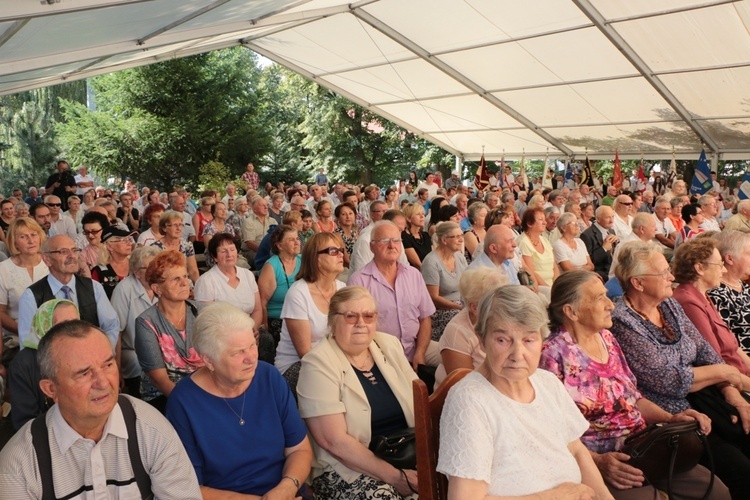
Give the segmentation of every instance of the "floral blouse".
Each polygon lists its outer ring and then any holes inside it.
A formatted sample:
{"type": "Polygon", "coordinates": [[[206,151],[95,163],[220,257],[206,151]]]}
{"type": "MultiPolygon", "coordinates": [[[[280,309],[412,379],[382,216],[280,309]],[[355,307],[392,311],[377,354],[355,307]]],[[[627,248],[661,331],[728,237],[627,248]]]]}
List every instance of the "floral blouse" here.
{"type": "Polygon", "coordinates": [[[598,453],[607,453],[621,449],[627,437],[645,428],[646,424],[636,404],[642,396],[636,385],[636,380],[627,363],[618,343],[608,330],[602,330],[600,334],[608,353],[608,362],[600,363],[589,357],[575,342],[567,330],[561,329],[548,338],[544,343],[540,367],[555,374],[561,381],[590,426],[581,439],[587,448],[598,453]]]}
{"type": "Polygon", "coordinates": [[[629,366],[637,380],[638,388],[645,397],[670,413],[678,413],[690,408],[686,398],[694,379],[693,367],[725,363],[701,335],[687,317],[678,302],[672,298],[668,298],[658,306],[666,322],[675,334],[675,340],[668,340],[660,328],[643,318],[626,304],[624,300],[617,303],[612,314],[613,324],[611,330],[621,347],[629,366]]]}
{"type": "Polygon", "coordinates": [[[745,353],[750,353],[750,286],[743,282],[742,285],[742,291],[738,292],[722,283],[719,287],[709,290],[707,294],[715,304],[716,308],[724,321],[736,337],[745,353]]]}

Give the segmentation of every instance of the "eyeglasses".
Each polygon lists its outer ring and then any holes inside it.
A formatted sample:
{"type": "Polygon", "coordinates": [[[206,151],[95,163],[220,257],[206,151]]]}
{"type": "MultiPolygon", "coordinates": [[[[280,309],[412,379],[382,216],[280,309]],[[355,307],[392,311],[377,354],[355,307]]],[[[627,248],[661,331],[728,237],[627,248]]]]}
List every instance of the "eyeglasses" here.
{"type": "Polygon", "coordinates": [[[721,267],[724,267],[724,262],[709,262],[707,261],[702,264],[709,265],[713,265],[721,267]]]}
{"type": "Polygon", "coordinates": [[[127,237],[125,238],[112,238],[107,241],[110,243],[121,243],[126,242],[131,244],[135,243],[132,237],[127,237]]]}
{"type": "Polygon", "coordinates": [[[350,311],[345,312],[338,312],[334,313],[334,314],[343,316],[346,323],[350,325],[354,325],[358,323],[359,319],[361,318],[363,323],[367,324],[371,324],[375,322],[377,318],[378,314],[377,312],[366,312],[358,313],[350,311]]]}
{"type": "Polygon", "coordinates": [[[450,239],[454,239],[459,238],[463,239],[464,237],[464,235],[462,234],[458,234],[456,235],[451,235],[445,236],[445,238],[450,239]]]}
{"type": "Polygon", "coordinates": [[[657,273],[643,274],[636,277],[646,277],[650,276],[655,277],[660,277],[664,279],[664,280],[668,280],[673,276],[670,269],[665,269],[662,273],[657,273]]]}
{"type": "Polygon", "coordinates": [[[88,230],[84,229],[83,231],[84,235],[88,236],[91,235],[95,235],[100,233],[104,230],[100,229],[96,230],[88,230]]]}
{"type": "Polygon", "coordinates": [[[400,238],[382,238],[374,241],[376,242],[376,243],[384,245],[388,245],[389,243],[398,244],[402,243],[402,239],[400,238]]]}
{"type": "Polygon", "coordinates": [[[79,248],[74,248],[70,249],[65,248],[63,249],[48,251],[44,253],[51,254],[56,254],[61,255],[65,257],[73,256],[77,256],[81,251],[79,248]]]}
{"type": "Polygon", "coordinates": [[[45,204],[49,207],[60,207],[63,205],[60,203],[47,203],[45,204]]]}
{"type": "Polygon", "coordinates": [[[331,256],[338,256],[339,254],[343,255],[345,251],[345,248],[341,247],[329,247],[316,252],[319,254],[327,254],[331,256]]]}
{"type": "Polygon", "coordinates": [[[164,226],[169,227],[177,227],[181,228],[185,226],[184,225],[183,223],[170,223],[172,224],[167,224],[164,226]]]}
{"type": "Polygon", "coordinates": [[[633,205],[633,202],[621,202],[618,204],[622,205],[629,206],[633,205]]]}

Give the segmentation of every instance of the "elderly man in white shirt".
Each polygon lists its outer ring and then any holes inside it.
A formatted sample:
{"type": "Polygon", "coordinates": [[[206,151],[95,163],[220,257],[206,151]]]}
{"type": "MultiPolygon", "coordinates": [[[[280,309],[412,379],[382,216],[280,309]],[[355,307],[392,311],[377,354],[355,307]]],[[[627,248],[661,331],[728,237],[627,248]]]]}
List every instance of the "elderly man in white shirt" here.
{"type": "Polygon", "coordinates": [[[613,205],[614,213],[614,217],[613,228],[616,234],[621,240],[627,236],[629,236],[632,231],[631,225],[632,223],[632,216],[630,215],[633,204],[633,200],[628,195],[620,194],[615,200],[613,205]]]}
{"type": "Polygon", "coordinates": [[[704,222],[699,226],[706,231],[720,231],[721,227],[719,221],[716,219],[719,212],[719,201],[715,196],[709,195],[703,195],[698,201],[699,205],[702,209],[702,213],[704,217],[704,222]]]}

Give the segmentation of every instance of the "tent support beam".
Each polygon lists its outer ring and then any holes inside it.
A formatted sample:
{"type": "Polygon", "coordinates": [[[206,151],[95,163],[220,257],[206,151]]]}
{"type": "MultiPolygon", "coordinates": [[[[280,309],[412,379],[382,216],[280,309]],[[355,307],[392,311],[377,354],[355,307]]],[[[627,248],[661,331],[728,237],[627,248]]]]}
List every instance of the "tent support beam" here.
{"type": "Polygon", "coordinates": [[[655,75],[645,62],[607,21],[591,3],[590,0],[573,0],[574,4],[592,21],[603,34],[641,74],[646,81],[658,92],[700,139],[711,151],[718,152],[719,147],[706,132],[692,117],[690,113],[675,96],[655,75]]]}
{"type": "Polygon", "coordinates": [[[523,115],[496,97],[491,94],[450,66],[428,52],[423,48],[402,35],[395,30],[367,12],[360,9],[351,11],[354,16],[419,56],[422,59],[469,89],[488,102],[524,125],[531,131],[559,150],[569,155],[573,153],[565,144],[549,134],[523,115]]]}
{"type": "Polygon", "coordinates": [[[246,48],[266,57],[322,86],[334,91],[349,100],[387,119],[414,134],[439,146],[454,155],[462,154],[456,148],[437,140],[432,137],[427,138],[422,131],[414,130],[412,126],[389,114],[380,109],[376,109],[369,103],[365,102],[357,96],[350,93],[326,81],[324,85],[316,75],[288,60],[284,59],[262,47],[254,45],[251,41],[242,45],[246,48]]]}

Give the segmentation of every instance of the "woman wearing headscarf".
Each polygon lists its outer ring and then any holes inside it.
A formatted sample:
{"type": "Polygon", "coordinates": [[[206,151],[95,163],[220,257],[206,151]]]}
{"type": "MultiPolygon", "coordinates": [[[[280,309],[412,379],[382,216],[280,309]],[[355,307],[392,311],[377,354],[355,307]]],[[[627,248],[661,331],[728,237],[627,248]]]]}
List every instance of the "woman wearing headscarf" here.
{"type": "Polygon", "coordinates": [[[54,299],[44,303],[39,307],[32,320],[30,337],[25,341],[24,348],[14,358],[10,366],[9,388],[10,392],[10,400],[12,408],[11,419],[14,429],[18,430],[27,422],[44,413],[52,403],[40,389],[41,372],[37,360],[37,346],[42,337],[55,325],[64,321],[79,319],[78,307],[70,300],[54,299]]]}

